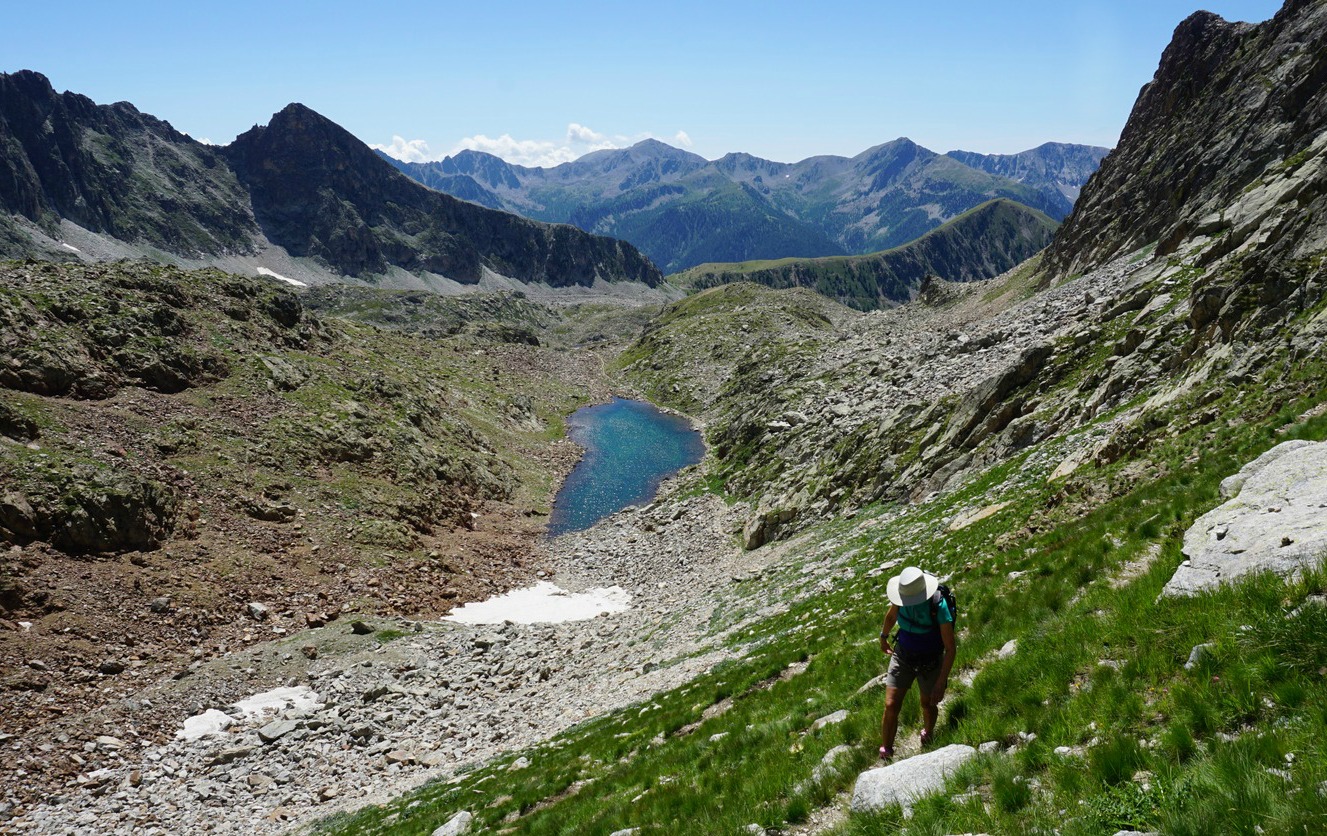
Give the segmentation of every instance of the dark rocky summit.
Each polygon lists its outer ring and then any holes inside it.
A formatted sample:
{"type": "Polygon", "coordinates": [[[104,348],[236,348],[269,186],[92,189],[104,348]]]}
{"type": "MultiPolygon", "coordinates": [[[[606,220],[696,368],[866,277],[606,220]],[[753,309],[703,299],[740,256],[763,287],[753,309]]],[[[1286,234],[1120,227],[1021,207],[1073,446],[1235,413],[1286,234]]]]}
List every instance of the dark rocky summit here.
{"type": "Polygon", "coordinates": [[[275,115],[267,127],[255,127],[226,148],[226,155],[252,196],[255,213],[269,239],[286,247],[293,255],[313,257],[351,276],[383,273],[392,267],[438,273],[462,282],[477,283],[486,267],[500,274],[559,287],[592,284],[596,278],[638,281],[654,286],[662,279],[658,271],[631,246],[618,241],[592,236],[571,226],[542,224],[480,207],[425,188],[401,175],[345,130],[302,105],[292,104],[275,115]]]}
{"type": "MultiPolygon", "coordinates": [[[[61,218],[125,241],[153,246],[183,256],[198,257],[252,249],[257,231],[247,196],[218,151],[174,130],[169,123],[140,112],[130,104],[97,105],[86,97],[69,92],[57,94],[43,75],[26,71],[0,75],[0,211],[21,216],[53,232],[61,218]]],[[[0,235],[5,254],[22,254],[11,235],[0,235]]]]}
{"type": "MultiPolygon", "coordinates": [[[[1179,24],[1152,81],[1143,87],[1117,146],[1091,180],[1048,254],[1047,264],[1063,274],[1082,272],[1115,256],[1156,242],[1158,255],[1168,255],[1196,235],[1227,235],[1208,260],[1242,245],[1249,230],[1231,226],[1231,218],[1259,186],[1306,163],[1327,122],[1327,5],[1313,0],[1292,0],[1271,20],[1258,26],[1228,22],[1210,12],[1198,12],[1179,24]]],[[[1315,211],[1297,211],[1275,235],[1285,241],[1276,250],[1302,249],[1324,239],[1321,181],[1275,198],[1280,202],[1315,211]]]]}
{"type": "Polygon", "coordinates": [[[395,269],[441,274],[464,283],[478,282],[484,269],[525,282],[561,287],[593,284],[596,279],[659,285],[662,274],[630,244],[588,234],[570,226],[538,223],[439,194],[400,175],[348,132],[303,106],[294,104],[275,115],[268,127],[255,127],[224,149],[202,144],[127,103],[101,106],[76,93],[57,94],[43,75],[27,71],[0,76],[0,256],[76,260],[78,250],[53,244],[62,240],[61,221],[113,238],[144,255],[209,262],[228,255],[257,253],[272,244],[321,263],[330,275],[371,279],[395,269]],[[51,239],[44,242],[23,227],[29,223],[51,239]]]}

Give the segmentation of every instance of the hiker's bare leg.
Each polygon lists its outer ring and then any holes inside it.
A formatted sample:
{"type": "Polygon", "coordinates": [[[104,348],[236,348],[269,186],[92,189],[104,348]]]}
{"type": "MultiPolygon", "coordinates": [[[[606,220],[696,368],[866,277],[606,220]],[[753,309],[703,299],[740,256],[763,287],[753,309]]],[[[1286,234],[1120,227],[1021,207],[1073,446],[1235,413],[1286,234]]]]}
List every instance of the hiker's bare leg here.
{"type": "Polygon", "coordinates": [[[898,719],[905,692],[899,688],[890,687],[886,688],[884,712],[882,719],[882,744],[886,749],[893,750],[897,731],[898,719]]]}
{"type": "Polygon", "coordinates": [[[938,716],[938,705],[932,699],[930,694],[924,692],[920,694],[923,722],[923,732],[925,740],[932,740],[938,716]]]}

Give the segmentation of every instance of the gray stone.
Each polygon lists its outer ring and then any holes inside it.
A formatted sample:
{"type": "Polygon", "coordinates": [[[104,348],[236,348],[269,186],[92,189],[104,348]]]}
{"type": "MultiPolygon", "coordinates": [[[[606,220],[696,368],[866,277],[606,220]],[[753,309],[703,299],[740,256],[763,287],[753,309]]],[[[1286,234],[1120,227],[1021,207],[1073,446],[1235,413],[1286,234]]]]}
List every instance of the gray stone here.
{"type": "Polygon", "coordinates": [[[1184,535],[1183,552],[1188,557],[1164,588],[1162,595],[1191,595],[1256,571],[1270,571],[1288,578],[1316,562],[1327,546],[1327,444],[1296,440],[1283,443],[1263,454],[1222,483],[1222,492],[1229,501],[1199,518],[1184,535]]]}
{"type": "Polygon", "coordinates": [[[1187,661],[1184,665],[1185,671],[1190,671],[1197,667],[1205,658],[1211,655],[1214,645],[1210,643],[1204,643],[1193,647],[1187,661]]]}
{"type": "Polygon", "coordinates": [[[813,771],[812,780],[818,782],[825,779],[838,771],[838,760],[852,752],[852,747],[847,745],[840,745],[832,748],[828,751],[813,771]]]}
{"type": "Polygon", "coordinates": [[[127,669],[127,663],[119,659],[109,659],[104,661],[100,664],[98,669],[100,673],[107,675],[118,675],[127,669]]]}
{"type": "Polygon", "coordinates": [[[882,674],[868,681],[857,690],[856,694],[859,695],[878,688],[884,687],[887,674],[882,674]]]}
{"type": "Polygon", "coordinates": [[[154,613],[164,613],[168,612],[171,606],[171,597],[163,596],[154,599],[150,602],[149,607],[150,611],[154,613]]]}
{"type": "Polygon", "coordinates": [[[846,720],[849,713],[845,710],[839,710],[818,719],[812,724],[812,731],[817,731],[829,725],[837,724],[846,720]]]}
{"type": "Polygon", "coordinates": [[[993,741],[986,741],[979,745],[978,750],[981,754],[997,753],[1002,750],[1001,742],[992,740],[993,741]]]}
{"type": "Polygon", "coordinates": [[[116,751],[124,747],[125,743],[121,739],[111,736],[104,735],[96,737],[96,748],[103,751],[116,751]]]}
{"type": "Polygon", "coordinates": [[[433,831],[431,836],[461,836],[469,831],[474,816],[468,811],[460,811],[444,824],[433,831]]]}
{"type": "Polygon", "coordinates": [[[634,836],[639,833],[639,828],[624,828],[611,833],[610,836],[634,836]]]}
{"type": "Polygon", "coordinates": [[[960,744],[951,744],[940,749],[902,760],[881,768],[872,769],[860,775],[854,788],[850,809],[854,813],[879,811],[893,804],[899,804],[908,811],[914,802],[943,789],[945,781],[959,766],[977,754],[974,748],[960,744]]]}
{"type": "Polygon", "coordinates": [[[1017,651],[1017,639],[1011,639],[1002,646],[997,652],[996,656],[1000,659],[1008,658],[1014,655],[1017,651]]]}
{"type": "Polygon", "coordinates": [[[298,728],[298,722],[291,720],[277,720],[271,722],[257,730],[258,737],[265,743],[271,743],[289,734],[298,728]]]}
{"type": "Polygon", "coordinates": [[[249,602],[246,606],[246,612],[249,617],[255,620],[265,620],[269,614],[269,610],[268,606],[259,602],[249,602]]]}

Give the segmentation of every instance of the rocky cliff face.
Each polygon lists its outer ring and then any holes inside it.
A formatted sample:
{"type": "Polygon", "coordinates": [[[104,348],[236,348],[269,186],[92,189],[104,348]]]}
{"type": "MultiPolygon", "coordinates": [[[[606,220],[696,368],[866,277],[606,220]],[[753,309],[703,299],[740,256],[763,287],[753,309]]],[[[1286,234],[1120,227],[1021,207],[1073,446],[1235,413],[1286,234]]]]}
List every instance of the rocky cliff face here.
{"type": "Polygon", "coordinates": [[[0,75],[0,211],[20,216],[51,230],[62,217],[90,230],[194,258],[252,249],[258,231],[245,193],[217,149],[195,141],[171,128],[170,124],[138,111],[130,104],[99,105],[75,93],[57,94],[43,75],[28,71],[0,75]]]}
{"type": "Polygon", "coordinates": [[[343,129],[302,105],[292,104],[274,116],[268,126],[251,129],[226,148],[226,155],[252,196],[255,213],[269,239],[298,256],[310,256],[352,276],[383,273],[392,267],[438,273],[463,282],[478,283],[484,268],[528,282],[541,282],[557,287],[592,284],[597,279],[638,281],[653,286],[662,280],[658,270],[628,244],[589,235],[573,227],[542,224],[481,207],[432,191],[404,177],[343,129]]]}
{"type": "Polygon", "coordinates": [[[1208,12],[1198,12],[1179,25],[1152,81],[1143,88],[1115,151],[1109,155],[1086,188],[1048,255],[1048,264],[1062,276],[1084,271],[1119,255],[1155,243],[1158,256],[1170,255],[1195,236],[1225,236],[1208,260],[1242,246],[1257,227],[1232,221],[1265,197],[1273,202],[1268,210],[1287,214],[1284,225],[1263,232],[1285,240],[1280,249],[1304,249],[1322,242],[1322,180],[1294,175],[1321,152],[1321,137],[1327,118],[1327,5],[1311,0],[1292,0],[1269,22],[1256,26],[1228,22],[1208,12]],[[1301,183],[1272,197],[1263,193],[1270,183],[1292,180],[1301,183]]]}

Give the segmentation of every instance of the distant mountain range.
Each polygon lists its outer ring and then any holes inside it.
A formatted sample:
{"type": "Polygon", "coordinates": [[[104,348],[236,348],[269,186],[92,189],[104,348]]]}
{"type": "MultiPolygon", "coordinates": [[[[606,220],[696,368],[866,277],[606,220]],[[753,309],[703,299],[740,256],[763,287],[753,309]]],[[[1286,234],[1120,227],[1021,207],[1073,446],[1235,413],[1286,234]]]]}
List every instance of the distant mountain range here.
{"type": "Polygon", "coordinates": [[[597,280],[662,284],[662,273],[628,243],[587,233],[570,225],[542,223],[476,205],[424,187],[400,174],[345,130],[301,104],[292,104],[223,148],[202,144],[127,103],[99,105],[75,93],[57,94],[43,75],[27,71],[0,75],[0,256],[70,259],[89,256],[65,240],[69,234],[95,233],[94,242],[115,254],[133,254],[261,269],[266,256],[310,270],[301,274],[324,282],[349,277],[376,282],[399,274],[477,284],[488,271],[502,277],[557,287],[590,286],[597,280]]]}
{"type": "Polygon", "coordinates": [[[650,139],[627,148],[599,151],[550,169],[512,165],[490,154],[468,150],[434,163],[407,163],[383,157],[419,182],[467,201],[545,221],[571,223],[584,230],[629,240],[669,273],[706,263],[871,253],[905,244],[991,199],[1007,198],[1061,221],[1070,211],[1081,188],[1109,149],[1053,143],[1014,155],[986,155],[962,151],[938,154],[902,137],[853,157],[817,156],[795,163],[779,163],[736,152],[713,161],[650,139]]]}
{"type": "Polygon", "coordinates": [[[1059,224],[1041,212],[1003,198],[984,203],[901,247],[866,255],[699,265],[669,279],[693,291],[738,281],[750,281],[776,288],[807,287],[852,308],[871,309],[909,300],[927,277],[939,276],[955,282],[991,278],[1013,268],[1049,245],[1059,224]]]}

